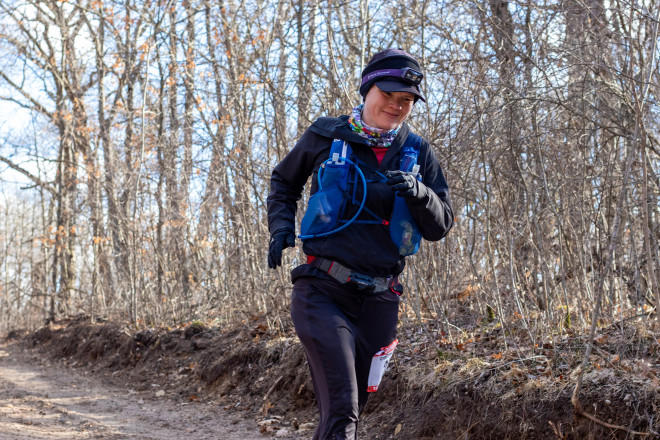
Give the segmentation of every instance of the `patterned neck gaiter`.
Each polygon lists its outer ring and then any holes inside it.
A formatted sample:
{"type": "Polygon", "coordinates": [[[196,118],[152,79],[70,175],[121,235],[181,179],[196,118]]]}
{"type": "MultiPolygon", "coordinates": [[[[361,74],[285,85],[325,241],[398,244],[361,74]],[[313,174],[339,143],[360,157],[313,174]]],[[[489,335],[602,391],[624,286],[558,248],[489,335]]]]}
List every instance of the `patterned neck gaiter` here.
{"type": "Polygon", "coordinates": [[[400,126],[390,131],[371,127],[362,122],[361,115],[365,104],[361,104],[354,108],[348,121],[352,130],[357,134],[367,140],[367,142],[372,148],[375,147],[387,148],[391,145],[399,130],[400,126]]]}

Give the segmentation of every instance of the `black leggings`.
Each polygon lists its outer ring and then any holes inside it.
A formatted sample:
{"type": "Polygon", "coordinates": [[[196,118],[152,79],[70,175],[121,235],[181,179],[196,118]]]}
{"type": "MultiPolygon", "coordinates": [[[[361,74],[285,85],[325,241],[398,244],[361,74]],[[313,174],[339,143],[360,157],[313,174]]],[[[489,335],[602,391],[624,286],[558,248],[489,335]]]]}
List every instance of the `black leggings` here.
{"type": "Polygon", "coordinates": [[[357,439],[357,427],[359,417],[368,400],[367,383],[372,356],[396,339],[396,327],[398,319],[399,296],[389,290],[373,294],[364,294],[352,287],[343,285],[333,280],[325,280],[309,277],[296,279],[293,287],[291,313],[296,332],[306,351],[320,414],[320,420],[313,439],[318,440],[334,439],[338,440],[357,439]]]}

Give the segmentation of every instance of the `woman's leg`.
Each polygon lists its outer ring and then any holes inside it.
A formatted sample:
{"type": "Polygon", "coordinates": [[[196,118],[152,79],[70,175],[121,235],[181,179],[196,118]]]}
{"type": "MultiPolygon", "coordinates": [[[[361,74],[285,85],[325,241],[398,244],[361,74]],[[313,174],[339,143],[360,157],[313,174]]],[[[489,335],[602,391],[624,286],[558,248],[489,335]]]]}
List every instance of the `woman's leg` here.
{"type": "Polygon", "coordinates": [[[298,278],[294,284],[291,313],[296,331],[306,351],[320,413],[320,422],[313,440],[338,439],[356,439],[358,419],[368,400],[367,381],[373,355],[395,339],[399,298],[390,291],[366,296],[353,289],[341,285],[333,281],[310,278],[298,278]]]}
{"type": "Polygon", "coordinates": [[[297,334],[305,348],[311,373],[320,414],[319,424],[313,440],[335,439],[340,440],[355,438],[358,415],[358,392],[355,368],[355,341],[352,325],[334,298],[347,295],[342,286],[332,281],[322,280],[314,278],[298,278],[294,284],[292,298],[291,314],[297,334]]]}

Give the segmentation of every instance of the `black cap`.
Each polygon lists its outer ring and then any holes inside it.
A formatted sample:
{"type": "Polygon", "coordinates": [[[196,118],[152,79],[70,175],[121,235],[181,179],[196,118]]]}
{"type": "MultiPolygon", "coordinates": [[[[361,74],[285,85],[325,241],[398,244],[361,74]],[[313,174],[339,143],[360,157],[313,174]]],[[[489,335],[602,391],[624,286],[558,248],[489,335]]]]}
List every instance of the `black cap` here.
{"type": "Polygon", "coordinates": [[[362,72],[362,79],[363,83],[358,91],[364,99],[372,86],[376,84],[380,90],[388,92],[408,92],[414,94],[416,98],[426,101],[418,86],[409,81],[404,80],[400,73],[405,69],[409,69],[421,75],[421,67],[417,61],[412,55],[401,49],[387,49],[374,55],[362,72]],[[388,75],[387,69],[392,69],[392,76],[388,75]]]}

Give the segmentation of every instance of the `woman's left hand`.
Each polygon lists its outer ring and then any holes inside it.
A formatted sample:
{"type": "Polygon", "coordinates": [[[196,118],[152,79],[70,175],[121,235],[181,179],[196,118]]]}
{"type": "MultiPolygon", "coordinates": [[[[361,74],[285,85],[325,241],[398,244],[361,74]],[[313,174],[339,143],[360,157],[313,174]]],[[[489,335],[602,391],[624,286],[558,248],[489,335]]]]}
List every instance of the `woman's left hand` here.
{"type": "Polygon", "coordinates": [[[386,183],[390,186],[393,191],[396,191],[399,196],[411,198],[423,198],[425,193],[423,184],[417,180],[416,176],[412,173],[406,172],[399,170],[392,170],[385,173],[387,179],[386,183]]]}

